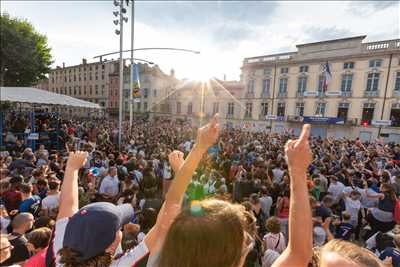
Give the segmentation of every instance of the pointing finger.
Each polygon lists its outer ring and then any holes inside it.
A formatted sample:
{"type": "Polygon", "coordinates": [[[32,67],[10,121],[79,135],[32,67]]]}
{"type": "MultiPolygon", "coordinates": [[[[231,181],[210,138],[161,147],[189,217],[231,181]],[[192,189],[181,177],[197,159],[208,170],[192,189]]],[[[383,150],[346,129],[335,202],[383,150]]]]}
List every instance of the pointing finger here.
{"type": "Polygon", "coordinates": [[[310,136],[310,131],[311,127],[310,124],[304,124],[303,127],[301,134],[299,138],[299,144],[305,144],[308,140],[310,136]]]}

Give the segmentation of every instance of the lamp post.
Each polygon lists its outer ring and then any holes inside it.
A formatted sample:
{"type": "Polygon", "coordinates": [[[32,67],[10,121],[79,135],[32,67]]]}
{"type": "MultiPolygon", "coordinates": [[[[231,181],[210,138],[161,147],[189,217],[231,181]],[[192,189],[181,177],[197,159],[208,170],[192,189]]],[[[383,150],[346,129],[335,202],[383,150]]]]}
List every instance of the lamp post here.
{"type": "Polygon", "coordinates": [[[136,1],[132,0],[131,7],[131,56],[130,76],[130,95],[129,108],[130,106],[129,113],[130,114],[129,121],[129,133],[131,133],[132,126],[133,122],[133,90],[134,82],[133,78],[134,70],[134,38],[134,17],[135,7],[134,9],[135,2],[136,1]]]}
{"type": "Polygon", "coordinates": [[[124,0],[114,0],[114,6],[117,7],[119,6],[119,13],[118,11],[114,11],[113,13],[116,18],[119,14],[119,20],[117,19],[113,21],[115,25],[120,25],[119,30],[115,30],[115,33],[120,36],[120,43],[119,56],[120,54],[119,63],[119,113],[118,136],[118,146],[119,150],[121,150],[122,128],[122,108],[123,102],[122,104],[123,98],[123,73],[124,69],[123,50],[123,23],[128,21],[128,18],[123,16],[126,12],[126,9],[124,7],[124,0]]]}

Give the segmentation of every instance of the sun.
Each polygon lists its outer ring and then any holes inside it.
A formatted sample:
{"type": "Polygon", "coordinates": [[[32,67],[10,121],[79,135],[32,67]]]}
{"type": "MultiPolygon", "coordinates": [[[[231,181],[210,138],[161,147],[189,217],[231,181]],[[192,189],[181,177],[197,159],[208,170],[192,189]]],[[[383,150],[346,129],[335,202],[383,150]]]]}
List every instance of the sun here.
{"type": "Polygon", "coordinates": [[[187,69],[188,73],[187,75],[189,80],[201,82],[206,82],[213,78],[216,75],[213,72],[211,67],[212,61],[208,61],[203,57],[200,55],[198,59],[191,62],[187,69]]]}

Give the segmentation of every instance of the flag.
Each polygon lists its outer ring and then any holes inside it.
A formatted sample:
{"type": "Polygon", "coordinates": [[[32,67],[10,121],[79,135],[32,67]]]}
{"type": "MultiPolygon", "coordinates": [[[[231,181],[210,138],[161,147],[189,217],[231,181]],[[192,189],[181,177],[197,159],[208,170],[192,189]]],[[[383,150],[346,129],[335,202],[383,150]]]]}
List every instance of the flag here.
{"type": "Polygon", "coordinates": [[[133,64],[132,72],[131,76],[132,75],[131,89],[132,89],[133,98],[140,98],[140,88],[139,71],[139,65],[137,64],[133,64]]]}
{"type": "Polygon", "coordinates": [[[326,92],[328,88],[328,85],[332,77],[330,69],[329,64],[330,63],[326,62],[323,67],[323,73],[324,77],[323,86],[323,91],[326,92]]]}

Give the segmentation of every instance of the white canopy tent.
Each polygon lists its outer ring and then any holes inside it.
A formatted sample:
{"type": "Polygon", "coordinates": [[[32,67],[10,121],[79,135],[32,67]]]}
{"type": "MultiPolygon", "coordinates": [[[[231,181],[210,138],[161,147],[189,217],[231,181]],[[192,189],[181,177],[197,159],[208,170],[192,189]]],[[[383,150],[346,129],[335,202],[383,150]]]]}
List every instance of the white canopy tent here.
{"type": "Polygon", "coordinates": [[[24,103],[38,104],[51,105],[61,105],[73,107],[85,108],[98,109],[102,108],[97,104],[75,98],[65,95],[55,93],[35,88],[27,87],[0,87],[0,101],[6,101],[24,103]]]}

